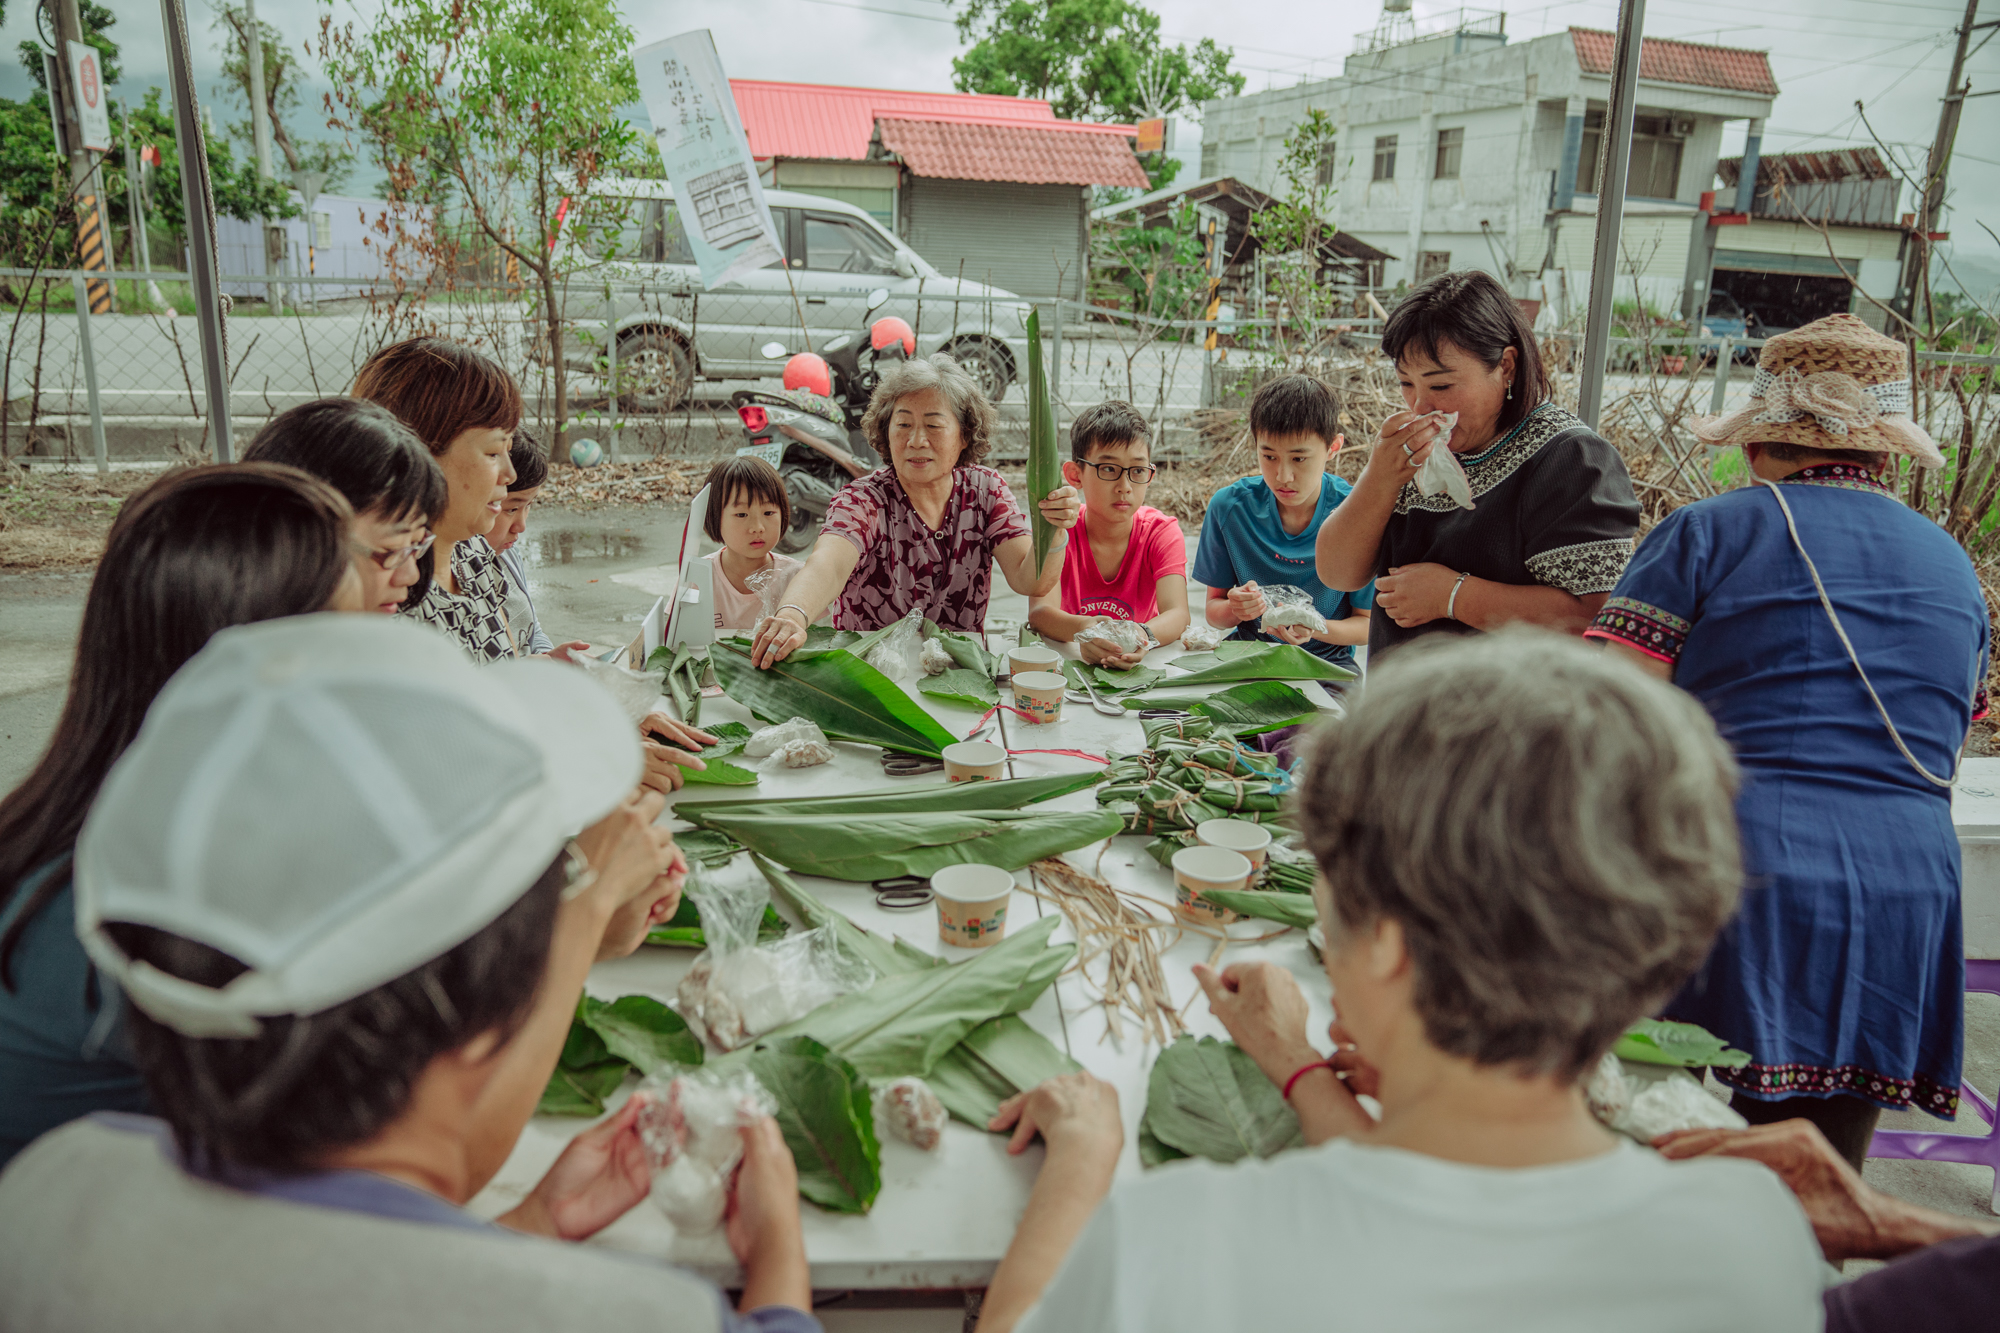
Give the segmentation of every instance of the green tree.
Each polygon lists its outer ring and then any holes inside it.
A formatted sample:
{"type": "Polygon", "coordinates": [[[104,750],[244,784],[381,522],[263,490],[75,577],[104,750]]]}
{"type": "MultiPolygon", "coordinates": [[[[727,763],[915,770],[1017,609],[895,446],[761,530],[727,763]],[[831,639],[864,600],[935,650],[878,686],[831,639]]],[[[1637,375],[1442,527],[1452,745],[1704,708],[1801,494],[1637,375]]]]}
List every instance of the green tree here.
{"type": "Polygon", "coordinates": [[[641,136],[622,112],[639,95],[629,55],[633,37],[613,0],[388,0],[366,28],[322,22],[320,54],[332,86],[330,126],[365,139],[403,198],[430,180],[448,184],[454,205],[484,245],[507,252],[533,280],[553,386],[552,457],[566,460],[568,399],[563,323],[567,266],[581,258],[573,246],[552,244],[559,228],[591,228],[618,205],[591,195],[591,183],[614,164],[641,152],[641,136]]]}
{"type": "MultiPolygon", "coordinates": [[[[108,36],[108,31],[117,21],[117,16],[105,7],[90,0],[80,0],[79,17],[84,40],[98,51],[100,58],[100,73],[105,86],[118,84],[121,76],[119,64],[120,46],[108,36]]],[[[43,62],[43,45],[35,39],[20,41],[18,48],[20,62],[27,71],[36,88],[46,93],[46,74],[43,62]]],[[[45,29],[53,40],[54,32],[52,24],[45,29]]],[[[0,10],[0,21],[4,21],[4,10],[0,10]]],[[[38,9],[37,20],[42,22],[42,16],[38,9]]]]}
{"type": "MultiPolygon", "coordinates": [[[[296,141],[285,122],[302,104],[296,53],[285,43],[279,29],[260,19],[257,24],[261,44],[265,103],[274,145],[282,154],[287,172],[318,171],[326,176],[322,189],[338,191],[353,174],[356,155],[342,144],[324,140],[296,141]]],[[[248,117],[250,90],[247,17],[241,5],[225,5],[218,9],[214,27],[221,35],[224,77],[232,100],[239,99],[246,115],[226,128],[254,161],[254,129],[248,117]]]]}
{"type": "Polygon", "coordinates": [[[1319,327],[1334,315],[1338,296],[1325,279],[1325,269],[1332,256],[1328,244],[1335,233],[1333,207],[1338,171],[1328,169],[1337,150],[1337,128],[1324,110],[1310,109],[1285,140],[1278,170],[1280,194],[1250,219],[1250,230],[1267,261],[1266,272],[1282,303],[1275,330],[1280,352],[1289,357],[1309,354],[1319,327]]]}
{"type": "Polygon", "coordinates": [[[955,86],[961,91],[1037,98],[1051,102],[1057,115],[1068,119],[1125,121],[1158,116],[1195,106],[1214,97],[1241,93],[1246,79],[1229,68],[1234,53],[1205,37],[1193,47],[1166,44],[1161,37],[1159,15],[1130,0],[963,0],[954,22],[970,49],[953,61],[955,86]]]}

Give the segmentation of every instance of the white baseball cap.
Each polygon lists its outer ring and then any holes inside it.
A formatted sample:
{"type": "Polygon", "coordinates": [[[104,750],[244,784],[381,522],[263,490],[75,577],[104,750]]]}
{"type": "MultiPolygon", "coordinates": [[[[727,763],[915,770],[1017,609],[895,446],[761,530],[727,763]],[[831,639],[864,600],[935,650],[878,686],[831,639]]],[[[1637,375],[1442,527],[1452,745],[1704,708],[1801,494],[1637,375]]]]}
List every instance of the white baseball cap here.
{"type": "Polygon", "coordinates": [[[448,634],[396,617],[322,612],[233,628],[216,635],[161,691],[136,738],[109,773],[78,837],[74,875],[78,934],[87,952],[148,1015],[188,1037],[252,1037],[261,1015],[310,1014],[361,995],[452,949],[494,921],[540,877],[571,836],[609,812],[636,784],[643,768],[637,734],[609,694],[574,667],[538,659],[477,666],[448,634]],[[103,929],[110,922],[146,924],[232,955],[250,969],[220,988],[197,985],[127,956],[103,929]]]}

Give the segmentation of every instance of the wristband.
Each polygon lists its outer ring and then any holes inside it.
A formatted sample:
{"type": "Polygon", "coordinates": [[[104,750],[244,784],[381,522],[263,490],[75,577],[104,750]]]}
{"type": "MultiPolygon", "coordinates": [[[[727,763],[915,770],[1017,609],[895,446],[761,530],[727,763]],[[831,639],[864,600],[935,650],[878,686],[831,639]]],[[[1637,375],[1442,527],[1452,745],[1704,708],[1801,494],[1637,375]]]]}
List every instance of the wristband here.
{"type": "Polygon", "coordinates": [[[1309,1063],[1296,1070],[1286,1081],[1282,1090],[1283,1099],[1289,1101],[1294,1087],[1302,1076],[1316,1069],[1324,1068],[1335,1072],[1338,1078],[1338,1073],[1331,1061],[1322,1060],[1309,1063]]]}
{"type": "Polygon", "coordinates": [[[1448,598],[1447,609],[1447,619],[1456,620],[1455,609],[1456,598],[1462,586],[1470,576],[1469,571],[1459,573],[1453,585],[1448,598]]]}
{"type": "Polygon", "coordinates": [[[772,613],[774,617],[786,610],[794,610],[799,612],[801,617],[800,624],[802,628],[809,628],[811,618],[803,607],[796,604],[783,604],[772,613]]]}

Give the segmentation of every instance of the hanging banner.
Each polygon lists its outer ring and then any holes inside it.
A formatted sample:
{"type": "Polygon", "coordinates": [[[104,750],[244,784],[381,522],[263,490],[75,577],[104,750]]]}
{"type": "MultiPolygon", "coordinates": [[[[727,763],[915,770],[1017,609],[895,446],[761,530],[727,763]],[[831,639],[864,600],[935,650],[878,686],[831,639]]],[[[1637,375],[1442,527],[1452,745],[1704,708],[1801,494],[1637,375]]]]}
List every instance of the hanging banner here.
{"type": "Polygon", "coordinates": [[[78,41],[69,41],[67,45],[72,85],[75,93],[76,111],[80,129],[80,148],[100,152],[110,151],[112,141],[106,91],[101,77],[98,52],[91,45],[78,41]]]}
{"type": "Polygon", "coordinates": [[[739,116],[709,30],[695,30],[634,50],[633,57],[639,88],[655,130],[659,150],[675,195],[680,216],[706,287],[712,289],[784,257],[739,116]]]}

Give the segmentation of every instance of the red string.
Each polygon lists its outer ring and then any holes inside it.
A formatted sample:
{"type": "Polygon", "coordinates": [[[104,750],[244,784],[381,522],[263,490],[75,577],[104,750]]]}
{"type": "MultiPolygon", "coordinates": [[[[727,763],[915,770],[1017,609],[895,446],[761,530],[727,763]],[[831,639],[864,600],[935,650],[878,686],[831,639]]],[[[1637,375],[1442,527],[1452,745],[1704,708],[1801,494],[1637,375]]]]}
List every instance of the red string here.
{"type": "MultiPolygon", "coordinates": [[[[1108,765],[1110,761],[1108,757],[1078,750],[1064,749],[1008,749],[1009,756],[1031,754],[1044,754],[1077,758],[1108,765]]],[[[998,712],[1004,710],[1022,718],[1031,724],[1039,725],[1038,720],[1023,711],[1006,704],[995,704],[981,717],[970,731],[977,732],[998,712]]]]}

